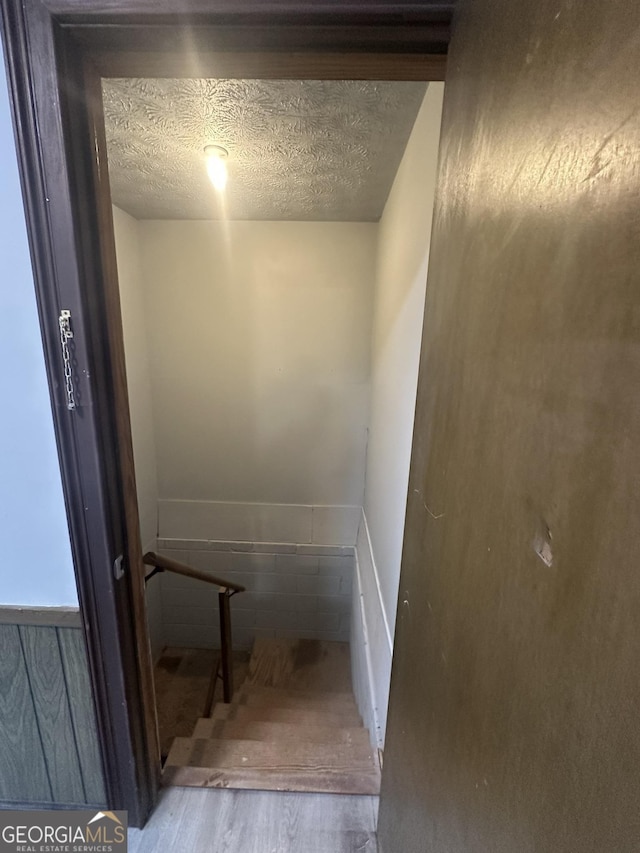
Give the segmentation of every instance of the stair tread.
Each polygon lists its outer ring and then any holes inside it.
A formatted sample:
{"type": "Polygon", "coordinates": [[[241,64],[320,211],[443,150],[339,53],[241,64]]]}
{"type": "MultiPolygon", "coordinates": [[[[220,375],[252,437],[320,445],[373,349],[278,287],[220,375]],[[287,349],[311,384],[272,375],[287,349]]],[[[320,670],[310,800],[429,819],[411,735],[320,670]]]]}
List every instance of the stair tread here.
{"type": "Polygon", "coordinates": [[[166,763],[172,765],[204,766],[202,760],[212,760],[216,766],[230,766],[241,761],[244,766],[276,768],[291,767],[310,767],[343,768],[347,761],[363,769],[376,766],[377,757],[369,745],[313,743],[309,742],[269,741],[184,738],[175,738],[166,763]]]}
{"type": "Polygon", "coordinates": [[[335,726],[345,728],[358,727],[362,725],[359,715],[354,711],[348,714],[331,712],[323,710],[312,710],[296,708],[286,708],[266,706],[236,705],[216,704],[211,719],[246,720],[259,720],[267,722],[285,722],[302,724],[335,726]]]}
{"type": "Polygon", "coordinates": [[[336,744],[360,744],[365,747],[369,745],[368,731],[362,727],[341,727],[311,724],[302,724],[253,720],[216,720],[209,718],[201,718],[197,723],[192,735],[193,738],[229,738],[250,740],[295,741],[336,744]]]}
{"type": "Polygon", "coordinates": [[[299,690],[324,690],[328,692],[349,692],[351,688],[350,650],[348,643],[313,640],[274,638],[258,638],[255,643],[249,664],[247,682],[253,684],[299,690]]]}
{"type": "Polygon", "coordinates": [[[175,738],[165,765],[165,772],[174,784],[188,784],[176,781],[179,776],[173,768],[202,771],[195,776],[206,786],[245,787],[266,787],[270,790],[305,790],[346,792],[377,793],[380,775],[375,752],[359,745],[315,743],[270,742],[246,740],[175,738]]]}

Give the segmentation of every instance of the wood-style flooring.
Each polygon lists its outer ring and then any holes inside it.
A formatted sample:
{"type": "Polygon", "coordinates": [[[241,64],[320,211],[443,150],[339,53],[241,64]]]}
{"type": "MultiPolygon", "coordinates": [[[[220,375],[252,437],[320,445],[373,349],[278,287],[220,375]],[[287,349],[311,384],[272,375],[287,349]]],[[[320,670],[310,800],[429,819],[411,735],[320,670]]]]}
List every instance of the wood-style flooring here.
{"type": "Polygon", "coordinates": [[[192,788],[168,788],[163,791],[160,802],[144,830],[129,830],[129,853],[249,853],[376,853],[377,797],[281,793],[256,791],[207,790],[192,788]]]}

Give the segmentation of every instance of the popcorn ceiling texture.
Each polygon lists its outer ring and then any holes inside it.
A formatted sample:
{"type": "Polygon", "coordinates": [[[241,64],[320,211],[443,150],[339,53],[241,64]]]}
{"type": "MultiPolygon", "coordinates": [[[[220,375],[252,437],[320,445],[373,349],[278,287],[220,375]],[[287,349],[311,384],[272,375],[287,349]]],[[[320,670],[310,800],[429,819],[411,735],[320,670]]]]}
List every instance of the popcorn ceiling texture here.
{"type": "Polygon", "coordinates": [[[426,90],[426,83],[357,81],[282,81],[187,79],[113,79],[102,81],[112,198],[114,203],[138,219],[216,219],[350,221],[378,221],[382,211],[426,90]],[[223,207],[206,176],[203,148],[206,144],[220,144],[228,149],[229,182],[223,207]]]}

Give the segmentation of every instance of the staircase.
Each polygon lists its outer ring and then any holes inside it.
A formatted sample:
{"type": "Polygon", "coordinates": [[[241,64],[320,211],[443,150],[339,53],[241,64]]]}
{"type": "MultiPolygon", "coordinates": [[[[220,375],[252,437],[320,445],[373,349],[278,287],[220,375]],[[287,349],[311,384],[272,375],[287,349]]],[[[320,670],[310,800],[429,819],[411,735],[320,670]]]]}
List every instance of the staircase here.
{"type": "Polygon", "coordinates": [[[310,640],[258,639],[254,647],[247,677],[230,704],[216,704],[211,717],[199,719],[190,738],[174,738],[163,772],[163,782],[167,785],[349,794],[379,794],[380,776],[377,753],[371,748],[368,731],[363,727],[351,690],[349,644],[310,640]]]}

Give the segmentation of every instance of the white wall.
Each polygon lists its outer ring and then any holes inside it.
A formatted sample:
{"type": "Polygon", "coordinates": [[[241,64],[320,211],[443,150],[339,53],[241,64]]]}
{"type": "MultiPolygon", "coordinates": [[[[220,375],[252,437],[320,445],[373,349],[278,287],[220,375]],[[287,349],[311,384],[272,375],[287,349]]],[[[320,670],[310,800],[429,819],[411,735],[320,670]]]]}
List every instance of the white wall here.
{"type": "Polygon", "coordinates": [[[0,88],[0,249],[5,279],[0,290],[0,313],[3,319],[3,329],[0,337],[0,397],[3,401],[3,416],[0,420],[0,535],[2,539],[2,560],[0,564],[0,604],[42,606],[77,606],[77,597],[45,369],[36,306],[10,115],[2,61],[0,88]]]}
{"type": "MultiPolygon", "coordinates": [[[[160,536],[207,539],[206,533],[178,529],[179,501],[207,502],[201,517],[217,509],[210,502],[245,505],[255,515],[255,505],[337,506],[362,504],[368,415],[371,296],[374,273],[377,225],[346,223],[147,221],[139,223],[149,326],[161,513],[160,536]]],[[[214,538],[274,540],[259,522],[243,534],[208,536],[214,538]]],[[[285,507],[278,517],[292,521],[296,511],[285,507]]],[[[283,541],[316,541],[297,537],[294,529],[283,541]]],[[[197,506],[181,507],[193,519],[197,506]]],[[[355,542],[355,523],[349,537],[355,542]]]]}
{"type": "Polygon", "coordinates": [[[430,239],[444,83],[430,83],[379,225],[375,298],[372,338],[372,380],[370,430],[367,458],[364,516],[358,535],[355,600],[361,594],[364,610],[362,616],[364,639],[354,638],[354,655],[370,655],[368,662],[354,660],[354,672],[371,672],[371,684],[360,687],[360,709],[367,708],[369,690],[378,732],[384,733],[391,661],[391,646],[395,620],[405,515],[430,239]]]}

